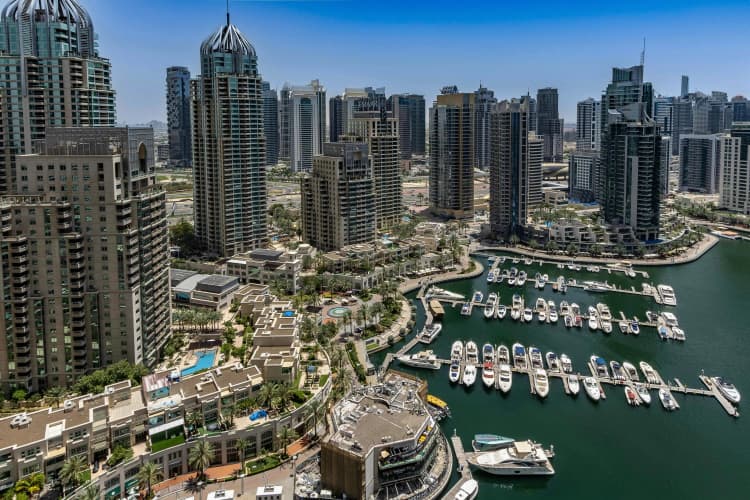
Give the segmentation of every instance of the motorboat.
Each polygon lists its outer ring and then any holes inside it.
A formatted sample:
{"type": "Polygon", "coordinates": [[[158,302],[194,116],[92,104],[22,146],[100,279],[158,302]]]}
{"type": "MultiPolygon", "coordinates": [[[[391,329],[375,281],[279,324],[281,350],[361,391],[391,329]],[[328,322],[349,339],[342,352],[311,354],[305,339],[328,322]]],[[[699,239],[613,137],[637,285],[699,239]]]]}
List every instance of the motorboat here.
{"type": "Polygon", "coordinates": [[[579,329],[582,328],[583,324],[583,320],[582,316],[578,315],[576,315],[574,321],[574,326],[579,329]]]}
{"type": "Polygon", "coordinates": [[[629,386],[625,386],[624,391],[627,403],[632,406],[639,406],[640,402],[639,398],[635,390],[629,386]]]}
{"type": "Polygon", "coordinates": [[[471,304],[468,302],[467,302],[462,305],[461,314],[462,315],[467,316],[471,314],[471,304]]]}
{"type": "MultiPolygon", "coordinates": [[[[541,275],[540,273],[536,273],[535,278],[535,282],[534,284],[535,288],[540,289],[541,275]]],[[[541,288],[543,288],[542,286],[541,288]]]]}
{"type": "Polygon", "coordinates": [[[601,393],[598,385],[595,379],[589,376],[584,378],[583,381],[584,389],[588,396],[592,401],[599,401],[601,397],[601,393]]]}
{"type": "Polygon", "coordinates": [[[595,370],[597,376],[604,378],[609,378],[609,374],[606,361],[602,358],[596,355],[591,355],[590,359],[592,366],[595,370]]]}
{"type": "Polygon", "coordinates": [[[557,310],[554,302],[552,301],[548,301],[548,311],[549,321],[553,323],[557,322],[559,318],[557,310]]]}
{"type": "Polygon", "coordinates": [[[505,305],[501,304],[499,304],[496,311],[496,318],[501,319],[505,318],[505,317],[507,313],[507,309],[505,305]]]}
{"type": "Polygon", "coordinates": [[[651,396],[649,392],[647,387],[643,384],[638,383],[634,385],[636,391],[638,395],[642,402],[646,405],[650,405],[651,401],[651,396]]]}
{"type": "Polygon", "coordinates": [[[580,314],[580,308],[578,304],[576,303],[572,303],[570,306],[570,313],[574,316],[579,316],[580,314]]]}
{"type": "Polygon", "coordinates": [[[472,301],[476,304],[480,304],[484,301],[484,296],[482,292],[480,291],[475,291],[472,297],[472,301]]]}
{"type": "Polygon", "coordinates": [[[557,355],[553,352],[548,352],[544,355],[546,360],[548,369],[551,372],[561,372],[561,365],[560,360],[557,355]]]}
{"type": "Polygon", "coordinates": [[[475,383],[477,371],[476,367],[473,365],[467,364],[464,369],[463,377],[462,381],[465,386],[470,387],[475,383]]]}
{"type": "Polygon", "coordinates": [[[610,320],[600,320],[600,327],[603,332],[607,334],[611,333],[613,329],[612,324],[610,320]]]}
{"type": "Polygon", "coordinates": [[[486,281],[489,283],[494,283],[495,281],[495,272],[492,270],[491,269],[488,273],[486,281]]]}
{"type": "Polygon", "coordinates": [[[426,351],[422,351],[411,355],[404,355],[397,357],[399,362],[408,366],[419,368],[438,370],[442,365],[438,360],[436,355],[430,350],[426,351]]]}
{"type": "Polygon", "coordinates": [[[661,340],[667,340],[670,336],[670,332],[668,328],[664,325],[660,325],[658,326],[657,327],[657,332],[661,340]]]}
{"type": "Polygon", "coordinates": [[[660,388],[658,392],[660,401],[665,410],[669,411],[673,411],[679,408],[673,396],[669,390],[665,388],[660,388]]]}
{"type": "Polygon", "coordinates": [[[547,304],[544,298],[540,297],[536,300],[535,307],[536,312],[546,311],[547,305],[547,304]]]}
{"type": "Polygon", "coordinates": [[[671,306],[677,306],[677,301],[676,296],[673,288],[671,286],[660,284],[656,287],[663,304],[671,306]]]}
{"type": "Polygon", "coordinates": [[[499,387],[502,392],[506,393],[510,391],[512,386],[512,371],[510,366],[507,362],[499,363],[498,370],[496,376],[498,377],[499,387]]]}
{"type": "Polygon", "coordinates": [[[638,321],[632,321],[629,326],[630,328],[630,332],[634,335],[639,335],[640,331],[640,329],[638,321]]]}
{"type": "Polygon", "coordinates": [[[545,282],[549,282],[549,278],[548,274],[542,274],[542,278],[545,282]]]}
{"type": "Polygon", "coordinates": [[[606,283],[602,283],[594,281],[584,281],[584,290],[591,292],[607,292],[612,290],[613,286],[606,283]]]}
{"type": "Polygon", "coordinates": [[[588,310],[589,315],[588,322],[589,329],[593,331],[597,330],[599,327],[599,323],[598,321],[596,309],[594,307],[590,306],[588,310]]]}
{"type": "Polygon", "coordinates": [[[514,308],[510,310],[512,311],[511,312],[510,315],[512,320],[518,321],[521,317],[522,313],[520,309],[514,308]]]}
{"type": "Polygon", "coordinates": [[[518,278],[518,269],[514,267],[510,270],[508,277],[508,285],[513,286],[515,286],[518,278]]]}
{"type": "Polygon", "coordinates": [[[524,264],[528,266],[533,264],[533,260],[530,258],[524,258],[524,264]]]}
{"type": "Polygon", "coordinates": [[[562,316],[566,316],[570,314],[570,307],[567,301],[561,301],[559,310],[559,314],[562,316]]]}
{"type": "Polygon", "coordinates": [[[562,370],[565,373],[572,373],[573,369],[572,364],[572,362],[570,358],[567,354],[561,354],[560,357],[560,362],[562,370]]]}
{"type": "Polygon", "coordinates": [[[683,330],[679,327],[673,327],[672,330],[672,334],[674,339],[680,341],[684,341],[686,340],[686,336],[684,330],[683,330]]]}
{"type": "Polygon", "coordinates": [[[427,325],[420,334],[418,340],[422,343],[429,344],[436,339],[442,330],[442,323],[432,323],[427,325]]]}
{"type": "Polygon", "coordinates": [[[568,386],[569,390],[572,395],[577,395],[580,390],[580,385],[578,375],[572,374],[568,376],[568,386]]]}
{"type": "Polygon", "coordinates": [[[499,256],[498,259],[501,264],[505,263],[506,259],[506,257],[504,256],[499,256]]]}
{"type": "Polygon", "coordinates": [[[567,288],[566,281],[564,277],[565,276],[559,276],[557,280],[557,285],[558,291],[562,293],[566,293],[567,292],[567,288]]]}
{"type": "Polygon", "coordinates": [[[658,384],[661,382],[658,376],[656,371],[652,366],[642,360],[639,364],[641,370],[647,382],[653,384],[658,384]]]}
{"type": "Polygon", "coordinates": [[[736,404],[740,403],[741,397],[740,393],[736,388],[733,383],[721,377],[714,377],[710,379],[717,387],[721,393],[727,399],[731,402],[736,404]]]}
{"type": "Polygon", "coordinates": [[[465,296],[457,293],[433,286],[426,292],[426,297],[440,300],[440,299],[456,301],[461,301],[465,300],[465,296]]]}
{"type": "Polygon", "coordinates": [[[486,387],[493,387],[495,380],[494,366],[495,364],[495,350],[492,344],[487,343],[483,345],[482,352],[482,380],[486,387]]]}
{"type": "Polygon", "coordinates": [[[649,322],[656,322],[659,316],[658,314],[651,311],[646,311],[646,315],[649,322]]]}
{"type": "Polygon", "coordinates": [[[452,383],[458,383],[460,376],[460,362],[457,360],[453,360],[449,368],[449,381],[452,383]]]}
{"type": "Polygon", "coordinates": [[[517,286],[524,286],[527,280],[527,275],[526,271],[521,271],[518,276],[516,283],[517,286]]]}
{"type": "Polygon", "coordinates": [[[496,307],[498,299],[498,295],[494,292],[489,294],[488,299],[483,312],[485,319],[491,319],[495,317],[496,311],[496,307]]]}
{"type": "Polygon", "coordinates": [[[545,310],[541,310],[537,312],[538,316],[538,321],[541,323],[545,323],[547,320],[547,314],[545,310]]]}
{"type": "Polygon", "coordinates": [[[562,263],[558,263],[557,266],[558,269],[564,269],[565,267],[566,266],[562,263]]]}
{"type": "Polygon", "coordinates": [[[514,366],[518,369],[526,369],[528,365],[527,364],[526,348],[520,343],[514,343],[513,346],[513,360],[514,366]]]}
{"type": "Polygon", "coordinates": [[[464,346],[463,341],[457,340],[453,342],[451,350],[451,361],[460,361],[464,359],[464,346]]]}
{"type": "Polygon", "coordinates": [[[621,332],[621,333],[626,334],[629,332],[629,325],[627,321],[625,320],[620,320],[618,323],[619,328],[621,332]]]}
{"type": "Polygon", "coordinates": [[[541,351],[535,346],[529,346],[529,357],[532,368],[543,368],[543,360],[541,351]]]}
{"type": "Polygon", "coordinates": [[[475,499],[478,493],[479,489],[479,485],[477,481],[473,479],[469,479],[463,483],[458,491],[453,498],[453,500],[471,500],[475,499]]]}
{"type": "Polygon", "coordinates": [[[596,307],[597,312],[600,319],[610,321],[612,320],[612,316],[611,312],[609,308],[606,304],[602,303],[598,303],[596,307]]]}
{"type": "Polygon", "coordinates": [[[473,341],[468,341],[465,347],[466,363],[471,365],[475,365],[479,364],[479,357],[478,348],[477,344],[473,341]]]}
{"type": "Polygon", "coordinates": [[[534,382],[535,390],[538,396],[542,398],[546,398],[549,393],[549,380],[547,374],[545,370],[541,368],[537,368],[534,372],[534,382]]]}
{"type": "Polygon", "coordinates": [[[627,277],[634,278],[636,277],[636,271],[631,268],[626,268],[624,272],[627,277]]]}
{"type": "Polygon", "coordinates": [[[531,309],[532,308],[525,308],[523,312],[523,321],[526,322],[531,322],[533,319],[533,313],[531,309]]]}
{"type": "Polygon", "coordinates": [[[613,380],[618,381],[625,381],[627,378],[626,373],[622,366],[619,362],[612,360],[610,363],[610,367],[612,372],[612,376],[613,380]]]}
{"type": "Polygon", "coordinates": [[[493,434],[476,434],[472,442],[472,447],[475,452],[483,452],[492,451],[505,448],[512,446],[515,441],[515,439],[493,434]]]}
{"type": "Polygon", "coordinates": [[[627,377],[630,381],[637,382],[639,381],[639,375],[634,365],[627,361],[622,362],[622,367],[627,377]]]}
{"type": "Polygon", "coordinates": [[[501,344],[497,348],[496,356],[498,363],[510,363],[510,354],[509,350],[505,345],[501,344]]]}
{"type": "Polygon", "coordinates": [[[501,283],[506,279],[507,279],[509,275],[508,270],[503,270],[501,273],[499,270],[497,274],[496,272],[495,281],[497,283],[501,283]]]}
{"type": "Polygon", "coordinates": [[[553,475],[555,472],[549,459],[554,453],[545,450],[537,442],[529,441],[515,441],[512,446],[493,451],[470,454],[467,458],[468,463],[473,467],[493,475],[508,476],[537,475],[553,475]]]}
{"type": "Polygon", "coordinates": [[[516,309],[520,309],[523,308],[523,298],[518,294],[514,294],[512,298],[512,308],[516,309]]]}
{"type": "Polygon", "coordinates": [[[575,321],[573,317],[569,315],[565,315],[564,317],[563,315],[564,320],[564,324],[566,328],[571,328],[575,325],[574,324],[575,321]]]}

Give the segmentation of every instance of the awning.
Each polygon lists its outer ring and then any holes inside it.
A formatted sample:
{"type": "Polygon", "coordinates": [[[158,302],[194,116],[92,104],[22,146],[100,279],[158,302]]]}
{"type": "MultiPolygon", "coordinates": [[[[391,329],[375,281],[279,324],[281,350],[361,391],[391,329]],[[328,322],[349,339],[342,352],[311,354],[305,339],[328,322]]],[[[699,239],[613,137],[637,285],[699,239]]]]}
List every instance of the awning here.
{"type": "Polygon", "coordinates": [[[152,436],[156,434],[176,428],[180,427],[184,427],[184,418],[179,419],[175,420],[153,427],[149,428],[149,435],[152,436]]]}

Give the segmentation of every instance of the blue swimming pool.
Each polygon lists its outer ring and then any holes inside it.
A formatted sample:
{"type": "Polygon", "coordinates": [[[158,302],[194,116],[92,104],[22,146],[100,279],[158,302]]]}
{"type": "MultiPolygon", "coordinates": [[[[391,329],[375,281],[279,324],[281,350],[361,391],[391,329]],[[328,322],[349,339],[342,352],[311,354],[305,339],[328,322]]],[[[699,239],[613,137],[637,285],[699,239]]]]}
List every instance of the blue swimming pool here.
{"type": "Polygon", "coordinates": [[[195,373],[201,370],[207,369],[213,366],[216,354],[216,350],[208,350],[206,351],[200,351],[196,352],[197,357],[198,357],[197,361],[193,366],[186,368],[181,371],[181,376],[187,376],[195,373]]]}

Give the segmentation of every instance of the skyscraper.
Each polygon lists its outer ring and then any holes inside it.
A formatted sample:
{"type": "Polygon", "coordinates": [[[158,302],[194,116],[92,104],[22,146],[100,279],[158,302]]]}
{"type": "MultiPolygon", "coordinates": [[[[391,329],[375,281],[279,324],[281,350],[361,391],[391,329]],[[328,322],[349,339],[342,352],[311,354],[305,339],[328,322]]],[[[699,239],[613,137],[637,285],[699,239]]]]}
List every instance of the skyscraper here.
{"type": "Polygon", "coordinates": [[[688,96],[689,92],[689,77],[686,75],[682,75],[681,80],[681,90],[680,97],[684,98],[688,96]]]}
{"type": "Polygon", "coordinates": [[[729,134],[722,136],[720,153],[721,157],[720,179],[719,186],[720,192],[719,207],[749,215],[750,215],[750,123],[746,122],[734,123],[729,134]]]}
{"type": "Polygon", "coordinates": [[[376,235],[376,206],[374,194],[375,182],[367,144],[359,142],[324,143],[323,153],[315,157],[312,171],[303,177],[301,184],[301,223],[303,240],[323,251],[337,250],[344,246],[372,241],[376,235]]]}
{"type": "Polygon", "coordinates": [[[190,120],[190,73],[187,67],[174,66],[167,68],[166,84],[167,90],[166,100],[167,104],[167,117],[169,148],[169,166],[174,167],[188,167],[192,165],[191,125],[190,120]]]}
{"type": "Polygon", "coordinates": [[[450,93],[446,93],[438,95],[430,111],[430,161],[429,198],[431,210],[438,216],[453,218],[466,218],[473,217],[474,201],[473,168],[475,156],[474,151],[475,93],[453,93],[454,88],[449,89],[450,93]]]}
{"type": "Polygon", "coordinates": [[[498,100],[494,97],[494,92],[480,85],[479,89],[475,93],[475,122],[474,127],[475,149],[475,161],[474,166],[483,169],[488,169],[490,164],[490,112],[498,100]]]}
{"type": "Polygon", "coordinates": [[[272,166],[278,164],[279,154],[279,124],[278,120],[279,116],[278,99],[277,93],[275,89],[271,89],[268,82],[262,81],[263,99],[263,113],[264,133],[266,140],[266,165],[272,166]]]}
{"type": "Polygon", "coordinates": [[[384,87],[375,88],[371,87],[366,87],[362,89],[352,88],[347,88],[343,94],[334,97],[329,100],[329,136],[331,142],[338,142],[341,137],[348,134],[349,126],[349,122],[352,118],[354,113],[358,111],[380,111],[388,106],[384,87]]]}
{"type": "Polygon", "coordinates": [[[674,99],[673,106],[672,141],[672,154],[676,156],[679,155],[679,145],[681,135],[693,134],[693,101],[688,96],[674,99]]]}
{"type": "Polygon", "coordinates": [[[578,103],[577,108],[576,135],[576,152],[595,151],[600,151],[601,129],[601,102],[593,99],[592,97],[578,103]]]}
{"type": "Polygon", "coordinates": [[[36,391],[53,386],[68,386],[83,374],[121,360],[155,366],[161,349],[171,336],[169,262],[165,192],[159,188],[155,175],[153,130],[149,128],[48,128],[46,140],[37,144],[38,153],[17,156],[15,192],[20,196],[3,198],[0,207],[10,215],[0,237],[0,280],[7,285],[5,298],[0,305],[0,327],[5,334],[0,339],[0,384],[3,390],[19,387],[36,391]],[[43,170],[44,175],[25,175],[43,170]]]}
{"type": "Polygon", "coordinates": [[[425,100],[423,96],[414,94],[404,95],[396,95],[389,96],[387,108],[399,122],[399,155],[401,159],[409,159],[413,156],[424,156],[425,152],[425,100]]]}
{"type": "Polygon", "coordinates": [[[558,92],[556,88],[544,88],[538,90],[536,106],[537,121],[536,132],[544,141],[544,162],[562,162],[563,152],[563,130],[564,122],[559,118],[558,103],[558,92]]]}
{"type": "Polygon", "coordinates": [[[115,126],[115,95],[111,85],[111,69],[109,61],[99,56],[96,35],[91,17],[75,0],[47,1],[12,0],[3,8],[0,18],[0,90],[0,142],[4,145],[0,150],[0,194],[8,194],[15,182],[12,176],[16,154],[32,153],[33,142],[44,138],[46,127],[115,126]]]}
{"type": "Polygon", "coordinates": [[[281,142],[280,153],[283,159],[287,160],[291,169],[296,172],[308,172],[312,167],[313,157],[321,153],[326,134],[326,90],[318,80],[313,80],[309,85],[301,86],[290,86],[285,84],[282,93],[280,114],[281,120],[281,142]]]}
{"type": "Polygon", "coordinates": [[[256,50],[238,28],[230,23],[227,15],[227,24],[221,27],[201,44],[200,54],[202,73],[198,79],[192,81],[191,90],[193,125],[194,177],[194,214],[196,235],[208,251],[220,256],[227,256],[261,247],[267,242],[266,146],[265,142],[262,81],[258,71],[256,50]]]}
{"type": "Polygon", "coordinates": [[[670,97],[663,97],[662,96],[654,98],[654,119],[658,124],[663,135],[672,135],[673,123],[673,104],[674,98],[670,97]]]}
{"type": "Polygon", "coordinates": [[[383,109],[379,111],[359,111],[354,113],[353,117],[349,122],[349,134],[357,139],[367,143],[371,157],[373,175],[375,183],[374,188],[377,228],[381,230],[386,230],[394,226],[401,220],[402,212],[402,190],[399,159],[399,123],[392,113],[383,109]]]}
{"type": "Polygon", "coordinates": [[[527,221],[530,206],[541,201],[541,169],[543,141],[528,131],[529,121],[529,102],[527,98],[502,101],[495,106],[491,114],[490,191],[490,229],[493,237],[507,241],[514,235],[521,236],[527,221]]]}
{"type": "Polygon", "coordinates": [[[693,134],[688,134],[681,137],[680,152],[680,164],[679,187],[681,191],[687,191],[709,193],[717,193],[719,188],[720,160],[720,134],[703,135],[693,134]]]}

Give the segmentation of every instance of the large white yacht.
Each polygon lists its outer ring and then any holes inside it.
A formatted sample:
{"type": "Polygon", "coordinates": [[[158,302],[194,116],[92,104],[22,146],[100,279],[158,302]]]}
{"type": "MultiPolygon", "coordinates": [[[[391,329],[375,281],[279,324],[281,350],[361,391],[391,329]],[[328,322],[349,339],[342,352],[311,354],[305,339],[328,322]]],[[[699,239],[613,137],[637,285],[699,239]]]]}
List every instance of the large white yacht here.
{"type": "Polygon", "coordinates": [[[494,292],[489,294],[487,302],[484,309],[484,315],[485,319],[493,319],[495,315],[496,311],[496,307],[498,299],[498,295],[494,292]]]}
{"type": "Polygon", "coordinates": [[[430,350],[426,351],[422,351],[411,355],[402,355],[397,358],[400,363],[417,368],[423,368],[436,370],[440,368],[441,364],[437,359],[436,355],[430,350]]]}
{"type": "Polygon", "coordinates": [[[537,368],[534,373],[534,384],[537,395],[542,398],[546,398],[549,393],[549,380],[547,374],[545,370],[541,368],[537,368]]]}
{"type": "Polygon", "coordinates": [[[495,363],[495,351],[493,345],[489,343],[483,344],[482,355],[482,380],[485,386],[489,388],[494,387],[495,377],[494,367],[495,363]]]}
{"type": "Polygon", "coordinates": [[[473,385],[476,380],[476,376],[477,372],[476,366],[474,365],[467,364],[464,369],[463,377],[462,381],[465,386],[469,387],[473,385]]]}
{"type": "Polygon", "coordinates": [[[715,383],[721,393],[731,402],[737,404],[741,401],[741,396],[739,392],[733,384],[727,380],[721,377],[713,377],[711,382],[715,383]]]}
{"type": "Polygon", "coordinates": [[[518,369],[526,369],[528,365],[526,351],[525,347],[519,343],[514,343],[513,346],[513,360],[514,366],[518,369]]]}
{"type": "Polygon", "coordinates": [[[509,447],[489,452],[473,453],[468,456],[468,461],[471,466],[493,475],[553,475],[555,471],[549,459],[554,454],[543,449],[541,445],[532,441],[516,441],[509,447]]]}
{"type": "Polygon", "coordinates": [[[575,396],[579,393],[580,388],[580,384],[578,376],[574,374],[572,374],[568,376],[568,387],[570,391],[571,394],[575,396]]]}
{"type": "Polygon", "coordinates": [[[598,385],[596,381],[593,377],[585,377],[583,380],[584,389],[587,394],[592,401],[600,401],[601,395],[598,385]]]}
{"type": "Polygon", "coordinates": [[[507,363],[501,363],[498,367],[498,371],[496,375],[498,377],[499,385],[500,390],[504,393],[510,392],[512,385],[512,371],[510,365],[507,363]]]}
{"type": "Polygon", "coordinates": [[[671,286],[661,284],[656,287],[663,303],[663,304],[671,306],[676,306],[677,304],[676,296],[674,290],[671,286]]]}

